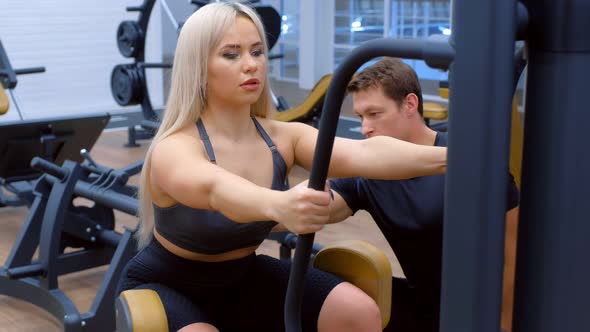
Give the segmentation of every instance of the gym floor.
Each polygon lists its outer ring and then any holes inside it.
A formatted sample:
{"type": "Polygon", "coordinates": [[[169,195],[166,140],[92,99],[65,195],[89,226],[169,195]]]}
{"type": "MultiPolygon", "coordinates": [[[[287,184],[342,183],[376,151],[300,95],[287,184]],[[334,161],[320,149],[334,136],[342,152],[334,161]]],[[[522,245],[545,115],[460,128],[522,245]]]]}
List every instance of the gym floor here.
{"type": "MultiPolygon", "coordinates": [[[[49,314],[33,305],[4,295],[0,295],[0,332],[52,332],[63,331],[61,324],[49,314]]],[[[385,239],[367,213],[361,211],[342,223],[328,226],[315,236],[316,242],[325,245],[341,240],[352,239],[361,239],[372,243],[385,252],[390,259],[394,275],[402,277],[403,273],[385,239]]],[[[140,148],[127,148],[123,147],[127,140],[126,128],[111,128],[104,131],[90,153],[97,162],[114,168],[120,168],[143,158],[147,148],[148,142],[142,140],[140,148]]],[[[106,270],[105,266],[59,277],[60,288],[75,303],[79,311],[83,313],[89,310],[106,270]]],[[[0,264],[4,263],[21,228],[28,212],[26,207],[5,207],[0,209],[0,264]]],[[[278,82],[273,84],[276,93],[284,97],[291,106],[296,105],[304,100],[309,91],[297,89],[294,84],[278,82]]],[[[116,229],[120,231],[125,227],[134,228],[138,220],[122,213],[116,213],[116,229]]],[[[279,245],[275,241],[266,240],[257,252],[276,257],[279,255],[279,245]]],[[[290,181],[292,185],[307,179],[309,174],[305,169],[295,168],[290,175],[290,181]]],[[[342,115],[353,118],[349,100],[345,100],[342,115]]],[[[347,124],[354,134],[357,121],[340,121],[347,124]]],[[[139,176],[134,176],[129,182],[136,184],[139,176]]]]}

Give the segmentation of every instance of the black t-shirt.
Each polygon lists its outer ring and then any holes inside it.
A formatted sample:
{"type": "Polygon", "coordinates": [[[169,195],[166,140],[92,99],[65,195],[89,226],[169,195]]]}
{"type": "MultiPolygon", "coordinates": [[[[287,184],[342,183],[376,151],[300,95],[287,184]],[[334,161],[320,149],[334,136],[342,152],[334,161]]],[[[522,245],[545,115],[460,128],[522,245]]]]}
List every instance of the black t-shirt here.
{"type": "MultiPolygon", "coordinates": [[[[370,213],[392,248],[410,284],[415,286],[422,305],[433,305],[438,308],[440,289],[442,246],[442,230],[444,210],[444,197],[445,175],[434,175],[402,180],[372,180],[364,178],[352,178],[334,179],[330,181],[331,188],[340,194],[354,213],[359,210],[365,210],[370,213]]],[[[508,210],[518,205],[518,191],[511,175],[509,179],[508,210]]],[[[439,132],[436,137],[434,146],[447,146],[447,133],[439,132]]]]}

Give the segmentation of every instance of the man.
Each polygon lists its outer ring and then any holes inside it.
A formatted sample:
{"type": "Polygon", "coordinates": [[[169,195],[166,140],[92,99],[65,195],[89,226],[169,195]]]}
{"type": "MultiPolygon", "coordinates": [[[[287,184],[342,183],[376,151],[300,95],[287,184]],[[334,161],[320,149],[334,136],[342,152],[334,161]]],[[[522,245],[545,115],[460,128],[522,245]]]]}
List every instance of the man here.
{"type": "MultiPolygon", "coordinates": [[[[403,332],[408,331],[438,331],[441,275],[442,237],[444,198],[444,174],[397,181],[371,180],[363,178],[334,179],[329,182],[334,194],[334,201],[331,213],[331,222],[342,221],[359,210],[365,210],[370,213],[392,248],[407,279],[393,278],[392,305],[391,320],[385,331],[403,332]]],[[[424,122],[421,88],[416,74],[413,69],[398,59],[384,58],[378,62],[358,73],[348,85],[347,90],[352,96],[354,112],[359,116],[362,123],[362,134],[367,137],[385,135],[418,144],[441,146],[447,146],[447,134],[430,129],[424,122]]],[[[518,202],[518,191],[511,175],[508,187],[508,209],[514,208],[518,202]]]]}

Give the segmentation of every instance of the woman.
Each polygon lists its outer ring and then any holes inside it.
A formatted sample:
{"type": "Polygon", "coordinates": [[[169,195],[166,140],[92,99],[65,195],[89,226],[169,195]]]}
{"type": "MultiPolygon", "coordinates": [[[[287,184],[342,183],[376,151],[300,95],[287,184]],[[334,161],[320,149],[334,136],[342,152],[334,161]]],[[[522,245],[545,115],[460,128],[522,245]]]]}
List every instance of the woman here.
{"type": "MultiPolygon", "coordinates": [[[[249,7],[235,3],[213,3],[201,8],[186,21],[179,36],[173,69],[171,90],[165,116],[146,156],[140,187],[141,217],[139,236],[140,253],[128,264],[118,291],[135,288],[154,289],[163,301],[171,331],[283,331],[283,310],[290,263],[255,253],[256,249],[276,225],[299,234],[319,231],[329,220],[330,194],[300,185],[289,190],[285,184],[288,172],[295,163],[310,170],[317,136],[317,130],[304,124],[276,122],[265,118],[270,102],[266,72],[267,66],[265,34],[259,19],[249,7]]],[[[443,173],[446,166],[446,149],[418,146],[382,136],[361,141],[336,139],[329,177],[362,176],[373,178],[393,179],[443,173]]],[[[354,286],[326,273],[312,269],[308,272],[302,310],[304,331],[380,331],[380,314],[377,306],[371,298],[354,286]]]]}

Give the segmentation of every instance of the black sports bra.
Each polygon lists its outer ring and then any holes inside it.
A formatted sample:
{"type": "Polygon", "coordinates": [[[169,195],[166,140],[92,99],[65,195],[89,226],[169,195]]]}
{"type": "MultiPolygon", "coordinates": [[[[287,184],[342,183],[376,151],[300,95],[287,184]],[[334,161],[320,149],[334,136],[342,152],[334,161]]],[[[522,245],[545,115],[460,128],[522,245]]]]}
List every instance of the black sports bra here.
{"type": "MultiPolygon", "coordinates": [[[[237,223],[233,221],[216,211],[193,208],[179,203],[170,207],[162,208],[154,205],[155,228],[159,234],[172,243],[186,250],[206,254],[218,254],[241,248],[259,245],[267,236],[277,223],[273,221],[262,221],[246,223],[237,223]]],[[[287,167],[285,162],[278,150],[266,132],[257,120],[253,117],[253,121],[260,134],[272,152],[273,166],[273,177],[271,189],[284,191],[288,189],[286,178],[287,167]]],[[[210,141],[202,121],[198,119],[197,126],[208,155],[211,162],[215,163],[215,155],[210,141]]]]}

